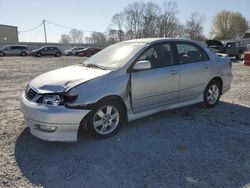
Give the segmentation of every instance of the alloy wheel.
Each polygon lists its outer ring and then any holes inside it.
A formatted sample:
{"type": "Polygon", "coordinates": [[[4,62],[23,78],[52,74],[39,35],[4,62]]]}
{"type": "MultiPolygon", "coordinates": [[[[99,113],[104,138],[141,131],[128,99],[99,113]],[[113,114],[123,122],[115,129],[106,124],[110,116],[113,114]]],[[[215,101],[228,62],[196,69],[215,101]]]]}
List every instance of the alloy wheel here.
{"type": "Polygon", "coordinates": [[[207,102],[211,105],[215,104],[217,101],[219,97],[219,89],[217,85],[215,84],[213,84],[213,86],[212,84],[208,90],[207,95],[207,102]]]}
{"type": "Polygon", "coordinates": [[[94,116],[93,121],[93,125],[95,130],[100,134],[105,135],[110,133],[115,130],[119,122],[120,118],[119,111],[114,106],[110,105],[106,105],[97,110],[94,116]]]}

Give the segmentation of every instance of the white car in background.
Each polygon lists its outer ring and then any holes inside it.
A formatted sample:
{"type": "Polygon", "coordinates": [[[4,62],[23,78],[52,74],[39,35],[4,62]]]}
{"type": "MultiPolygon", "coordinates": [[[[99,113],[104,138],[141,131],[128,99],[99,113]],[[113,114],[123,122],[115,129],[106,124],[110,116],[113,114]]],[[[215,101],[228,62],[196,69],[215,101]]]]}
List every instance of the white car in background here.
{"type": "Polygon", "coordinates": [[[64,55],[69,56],[75,55],[75,51],[76,52],[80,50],[83,50],[85,48],[81,47],[74,47],[68,50],[65,50],[64,55]]]}

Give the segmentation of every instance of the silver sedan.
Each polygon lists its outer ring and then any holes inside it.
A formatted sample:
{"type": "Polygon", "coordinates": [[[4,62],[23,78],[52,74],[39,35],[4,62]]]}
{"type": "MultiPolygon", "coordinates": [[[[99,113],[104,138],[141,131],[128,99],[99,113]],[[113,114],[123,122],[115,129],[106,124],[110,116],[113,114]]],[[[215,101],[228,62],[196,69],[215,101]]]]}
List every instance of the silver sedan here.
{"type": "Polygon", "coordinates": [[[76,141],[81,126],[86,126],[93,135],[100,138],[105,138],[113,135],[117,133],[123,123],[153,114],[161,111],[185,106],[203,102],[208,108],[213,107],[217,104],[222,94],[229,90],[232,80],[231,63],[228,58],[219,57],[204,46],[204,45],[194,41],[178,39],[139,39],[118,43],[108,47],[80,64],[63,68],[45,73],[39,76],[30,82],[21,96],[21,104],[26,125],[29,127],[32,134],[41,139],[52,141],[76,141]]]}

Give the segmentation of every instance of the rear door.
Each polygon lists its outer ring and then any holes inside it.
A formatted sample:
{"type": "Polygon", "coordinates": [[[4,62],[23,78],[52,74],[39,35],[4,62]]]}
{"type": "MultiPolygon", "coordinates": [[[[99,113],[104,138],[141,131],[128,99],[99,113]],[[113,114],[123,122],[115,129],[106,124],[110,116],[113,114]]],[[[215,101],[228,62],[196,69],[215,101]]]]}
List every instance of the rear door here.
{"type": "Polygon", "coordinates": [[[55,55],[56,53],[56,48],[54,47],[49,47],[48,51],[48,55],[55,55]]]}
{"type": "Polygon", "coordinates": [[[202,48],[195,44],[190,42],[176,42],[175,48],[176,54],[175,52],[177,64],[179,64],[180,78],[180,85],[179,100],[180,102],[194,99],[203,94],[204,90],[205,87],[210,75],[210,61],[208,56],[204,50],[202,48]]]}
{"type": "Polygon", "coordinates": [[[151,62],[152,68],[148,70],[143,70],[131,73],[131,93],[133,110],[135,113],[147,110],[158,108],[177,102],[178,98],[179,84],[179,74],[178,65],[174,65],[173,49],[170,43],[161,43],[153,46],[149,48],[139,57],[137,61],[143,60],[147,60],[151,62]]]}

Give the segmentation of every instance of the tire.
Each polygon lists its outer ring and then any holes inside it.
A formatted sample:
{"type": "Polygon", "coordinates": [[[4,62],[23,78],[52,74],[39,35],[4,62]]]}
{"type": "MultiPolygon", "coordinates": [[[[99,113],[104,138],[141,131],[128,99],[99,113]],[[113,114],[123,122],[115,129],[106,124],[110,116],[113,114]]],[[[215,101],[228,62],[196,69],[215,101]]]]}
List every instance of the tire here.
{"type": "Polygon", "coordinates": [[[242,60],[242,53],[240,51],[239,54],[235,57],[239,60],[242,60]]]}
{"type": "Polygon", "coordinates": [[[70,53],[69,51],[68,56],[72,56],[73,55],[71,51],[70,53]]]}
{"type": "Polygon", "coordinates": [[[124,121],[124,116],[125,118],[124,111],[122,105],[118,102],[114,100],[104,100],[106,101],[99,102],[90,113],[87,118],[86,121],[87,129],[89,130],[91,134],[97,138],[102,139],[107,138],[112,136],[118,132],[121,126],[124,121]]]}
{"type": "Polygon", "coordinates": [[[20,56],[26,56],[28,55],[24,52],[21,52],[20,56]]]}
{"type": "Polygon", "coordinates": [[[60,57],[61,55],[61,53],[57,52],[55,55],[55,57],[60,57]]]}
{"type": "Polygon", "coordinates": [[[39,51],[37,54],[36,52],[36,57],[41,57],[42,55],[39,51]]]}
{"type": "Polygon", "coordinates": [[[0,52],[0,56],[5,56],[5,53],[4,52],[0,52]]]}
{"type": "Polygon", "coordinates": [[[219,101],[221,93],[222,87],[220,83],[215,80],[211,80],[213,81],[210,81],[205,90],[203,95],[204,101],[204,103],[207,108],[211,108],[215,106],[219,101]]]}

